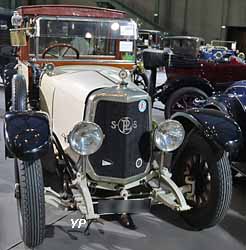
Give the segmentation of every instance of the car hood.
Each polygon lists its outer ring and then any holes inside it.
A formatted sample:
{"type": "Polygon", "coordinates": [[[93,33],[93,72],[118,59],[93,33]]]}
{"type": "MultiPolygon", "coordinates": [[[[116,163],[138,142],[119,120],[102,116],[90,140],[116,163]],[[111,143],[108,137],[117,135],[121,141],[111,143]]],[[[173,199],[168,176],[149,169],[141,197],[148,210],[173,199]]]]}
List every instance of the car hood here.
{"type": "MultiPolygon", "coordinates": [[[[89,74],[93,74],[92,72],[100,74],[106,78],[111,81],[111,85],[115,85],[115,83],[119,83],[121,80],[120,76],[119,78],[119,73],[121,69],[114,67],[100,66],[90,65],[84,66],[80,65],[78,66],[65,66],[57,67],[55,71],[55,75],[63,75],[68,74],[69,76],[74,75],[78,75],[90,72],[92,73],[89,74]]],[[[130,72],[127,81],[130,85],[131,83],[130,72]]],[[[133,85],[134,87],[136,86],[134,85],[133,85]]]]}
{"type": "MultiPolygon", "coordinates": [[[[46,96],[54,92],[55,91],[57,95],[59,92],[66,93],[66,96],[69,96],[80,102],[84,104],[89,94],[98,89],[112,87],[119,83],[121,80],[119,76],[120,68],[102,66],[88,65],[90,66],[74,65],[69,66],[64,66],[56,67],[51,77],[44,73],[41,83],[41,89],[46,89],[46,96]]],[[[129,76],[126,80],[128,83],[128,87],[140,90],[135,84],[131,82],[130,73],[129,76]]]]}
{"type": "MultiPolygon", "coordinates": [[[[71,130],[72,130],[73,126],[84,119],[84,114],[86,106],[86,101],[91,93],[102,88],[110,88],[115,86],[120,80],[118,76],[120,69],[111,67],[83,66],[64,66],[56,68],[53,75],[49,76],[44,74],[41,81],[41,93],[40,97],[42,110],[47,112],[50,116],[53,130],[58,137],[64,149],[68,148],[69,146],[66,141],[64,141],[63,135],[68,135],[71,130]]],[[[128,86],[132,89],[138,89],[137,94],[140,91],[146,94],[143,90],[141,90],[134,84],[130,82],[130,76],[128,80],[129,84],[128,86]]]]}
{"type": "MultiPolygon", "coordinates": [[[[114,86],[122,81],[119,76],[120,69],[113,67],[97,66],[93,65],[89,66],[81,66],[64,66],[56,67],[52,76],[44,75],[41,83],[46,83],[55,87],[58,91],[61,90],[69,92],[69,93],[78,97],[77,93],[80,92],[79,98],[86,101],[87,96],[93,91],[97,89],[106,87],[110,87],[114,86]]],[[[129,72],[129,76],[126,80],[128,83],[128,87],[135,88],[139,89],[131,80],[129,72]]]]}

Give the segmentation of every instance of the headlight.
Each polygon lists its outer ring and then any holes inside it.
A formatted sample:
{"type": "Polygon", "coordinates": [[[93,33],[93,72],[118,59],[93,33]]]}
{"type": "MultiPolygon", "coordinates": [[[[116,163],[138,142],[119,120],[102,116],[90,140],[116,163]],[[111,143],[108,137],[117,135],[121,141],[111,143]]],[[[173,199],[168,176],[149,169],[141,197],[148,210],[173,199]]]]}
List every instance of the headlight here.
{"type": "Polygon", "coordinates": [[[90,155],[94,153],[101,147],[103,140],[103,133],[100,127],[96,124],[91,122],[84,121],[82,122],[77,124],[69,134],[68,139],[70,145],[73,150],[77,153],[81,155],[90,155]]]}
{"type": "Polygon", "coordinates": [[[176,150],[182,143],[184,139],[185,135],[185,131],[181,123],[175,120],[166,120],[159,124],[158,128],[155,130],[154,137],[154,141],[156,146],[162,151],[166,152],[170,152],[176,150]]]}

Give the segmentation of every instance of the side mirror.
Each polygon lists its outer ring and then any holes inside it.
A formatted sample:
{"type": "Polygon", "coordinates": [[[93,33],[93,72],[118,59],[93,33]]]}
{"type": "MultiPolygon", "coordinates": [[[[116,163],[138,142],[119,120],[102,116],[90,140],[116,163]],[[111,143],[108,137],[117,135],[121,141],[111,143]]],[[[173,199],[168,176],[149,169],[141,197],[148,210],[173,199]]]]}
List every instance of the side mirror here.
{"type": "Polygon", "coordinates": [[[11,45],[17,47],[21,46],[25,46],[27,45],[26,32],[23,30],[10,30],[10,33],[11,45]]]}

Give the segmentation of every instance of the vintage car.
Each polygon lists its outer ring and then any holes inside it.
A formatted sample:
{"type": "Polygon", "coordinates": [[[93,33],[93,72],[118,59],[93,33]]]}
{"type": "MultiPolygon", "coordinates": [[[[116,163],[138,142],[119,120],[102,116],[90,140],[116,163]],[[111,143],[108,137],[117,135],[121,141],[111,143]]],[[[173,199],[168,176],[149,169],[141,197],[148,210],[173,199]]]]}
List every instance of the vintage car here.
{"type": "MultiPolygon", "coordinates": [[[[6,70],[5,88],[6,96],[6,111],[4,127],[6,156],[14,158],[14,166],[16,179],[15,190],[22,238],[26,246],[33,248],[42,243],[45,237],[45,202],[67,209],[78,209],[81,213],[81,218],[87,221],[87,228],[103,214],[121,214],[134,213],[149,210],[153,204],[165,205],[180,213],[190,225],[197,229],[203,229],[213,226],[222,220],[230,204],[232,188],[230,167],[226,152],[234,152],[240,143],[241,131],[237,124],[221,112],[213,110],[192,110],[186,113],[176,113],[171,120],[164,120],[158,124],[153,121],[151,97],[132,82],[127,69],[133,69],[138,25],[123,12],[83,6],[55,5],[18,7],[12,22],[15,28],[11,30],[12,44],[18,48],[18,64],[11,69],[6,70]]],[[[145,67],[151,69],[153,73],[151,79],[154,80],[156,69],[163,64],[164,51],[151,50],[143,52],[145,67]]]]}
{"type": "Polygon", "coordinates": [[[210,44],[206,44],[206,46],[201,46],[200,49],[199,58],[203,60],[216,61],[223,63],[221,62],[227,62],[231,56],[236,56],[236,48],[237,42],[233,41],[232,41],[212,40],[210,44]]]}
{"type": "Polygon", "coordinates": [[[229,60],[224,62],[203,60],[195,58],[189,58],[185,56],[173,55],[166,67],[166,71],[168,80],[163,85],[163,92],[159,98],[166,106],[165,111],[166,118],[170,117],[174,112],[186,110],[193,107],[199,107],[201,102],[214,93],[212,92],[223,91],[234,82],[246,79],[246,64],[234,57],[229,60]]]}
{"type": "MultiPolygon", "coordinates": [[[[165,118],[169,118],[174,113],[180,111],[185,111],[194,107],[199,108],[204,101],[216,91],[223,91],[235,81],[238,81],[246,79],[246,65],[244,62],[245,55],[242,53],[237,54],[237,56],[231,56],[226,60],[220,61],[222,60],[208,60],[199,58],[200,52],[200,47],[204,48],[205,43],[204,39],[196,37],[180,36],[171,36],[163,38],[164,46],[172,49],[172,53],[169,53],[169,58],[166,62],[165,66],[167,78],[167,81],[163,82],[163,85],[155,89],[155,86],[149,86],[149,89],[153,89],[150,94],[152,95],[154,100],[161,101],[165,106],[164,112],[165,118]]],[[[235,43],[231,41],[228,45],[226,41],[220,41],[214,40],[211,45],[217,47],[222,44],[224,48],[228,46],[235,51],[235,43]]],[[[226,54],[225,58],[230,54],[226,54]]]]}
{"type": "Polygon", "coordinates": [[[239,52],[236,48],[237,43],[238,42],[234,41],[213,40],[212,39],[211,43],[200,47],[199,58],[203,60],[214,61],[218,61],[216,62],[223,63],[227,62],[234,63],[235,61],[235,57],[237,58],[238,63],[243,63],[245,59],[245,55],[243,52],[239,52]]]}
{"type": "Polygon", "coordinates": [[[220,62],[221,63],[225,62],[229,62],[231,56],[236,56],[236,51],[230,50],[229,50],[225,47],[214,47],[209,45],[201,48],[200,51],[199,58],[203,60],[214,61],[220,62]]]}
{"type": "Polygon", "coordinates": [[[163,47],[166,48],[170,48],[173,52],[175,54],[181,54],[183,55],[196,57],[198,54],[201,46],[205,45],[205,41],[204,39],[200,37],[186,36],[165,36],[163,39],[163,47]]]}
{"type": "Polygon", "coordinates": [[[138,31],[137,48],[139,48],[141,50],[148,48],[152,48],[161,49],[163,48],[163,38],[165,33],[162,32],[158,30],[139,29],[138,31]]]}
{"type": "Polygon", "coordinates": [[[206,108],[212,109],[219,110],[227,114],[237,122],[242,130],[243,142],[241,145],[240,149],[236,154],[232,154],[230,157],[234,171],[233,172],[235,175],[238,171],[246,177],[246,157],[245,153],[246,147],[246,126],[245,128],[246,122],[246,81],[239,81],[230,86],[223,94],[219,94],[209,98],[203,106],[206,108]]]}

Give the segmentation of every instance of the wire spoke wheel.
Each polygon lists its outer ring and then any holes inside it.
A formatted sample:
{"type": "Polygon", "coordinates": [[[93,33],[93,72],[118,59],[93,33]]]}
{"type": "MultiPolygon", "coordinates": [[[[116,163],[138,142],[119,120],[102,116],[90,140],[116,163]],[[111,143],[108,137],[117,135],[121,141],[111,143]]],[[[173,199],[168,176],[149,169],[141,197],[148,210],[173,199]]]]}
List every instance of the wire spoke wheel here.
{"type": "Polygon", "coordinates": [[[204,96],[198,93],[194,93],[190,95],[185,95],[181,97],[173,104],[172,109],[172,113],[174,113],[180,111],[187,111],[187,110],[192,108],[196,108],[200,107],[200,105],[199,101],[204,100],[205,100],[204,96]]]}
{"type": "Polygon", "coordinates": [[[184,87],[175,91],[168,97],[165,108],[165,118],[170,118],[172,114],[176,113],[174,112],[186,111],[192,108],[197,108],[201,106],[201,102],[202,102],[208,98],[207,94],[203,91],[202,90],[195,87],[184,87]]]}
{"type": "Polygon", "coordinates": [[[207,201],[208,202],[211,189],[211,174],[209,169],[206,160],[203,160],[201,155],[197,154],[195,154],[187,157],[187,159],[184,163],[185,167],[184,174],[184,180],[185,184],[189,185],[190,181],[194,181],[194,186],[195,193],[189,196],[187,196],[187,201],[190,206],[200,208],[207,205],[207,201]]]}
{"type": "Polygon", "coordinates": [[[198,131],[193,130],[188,138],[190,139],[181,153],[176,156],[175,164],[172,169],[174,182],[175,181],[178,186],[191,186],[192,191],[184,194],[187,202],[193,209],[181,213],[186,222],[197,229],[202,229],[211,227],[218,223],[223,219],[230,204],[232,192],[232,181],[230,164],[225,152],[218,160],[218,158],[208,142],[198,131]]]}

